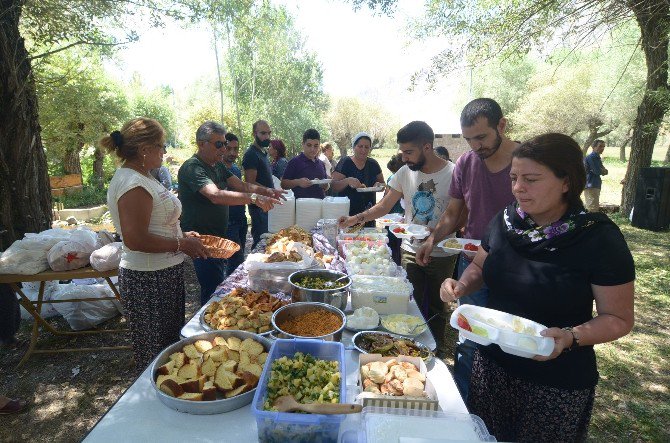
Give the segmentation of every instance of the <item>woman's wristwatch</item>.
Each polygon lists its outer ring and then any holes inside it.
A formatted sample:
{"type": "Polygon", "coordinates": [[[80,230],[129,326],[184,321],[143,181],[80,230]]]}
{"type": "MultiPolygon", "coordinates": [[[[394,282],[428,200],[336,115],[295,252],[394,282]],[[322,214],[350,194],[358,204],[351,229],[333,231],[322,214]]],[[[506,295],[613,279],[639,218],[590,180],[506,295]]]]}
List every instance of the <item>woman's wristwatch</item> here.
{"type": "Polygon", "coordinates": [[[573,350],[579,347],[580,346],[579,339],[572,327],[566,327],[562,328],[562,329],[567,331],[571,333],[573,339],[571,344],[570,346],[563,349],[563,352],[568,352],[573,350]]]}

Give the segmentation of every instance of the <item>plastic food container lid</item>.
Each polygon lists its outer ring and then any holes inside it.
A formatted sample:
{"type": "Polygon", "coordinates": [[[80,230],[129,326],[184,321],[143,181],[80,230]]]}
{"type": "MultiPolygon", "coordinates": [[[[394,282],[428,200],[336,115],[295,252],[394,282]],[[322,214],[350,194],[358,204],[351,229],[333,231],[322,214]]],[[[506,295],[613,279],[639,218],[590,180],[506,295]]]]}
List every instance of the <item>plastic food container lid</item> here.
{"type": "Polygon", "coordinates": [[[495,437],[490,434],[482,420],[477,415],[460,413],[449,413],[441,411],[433,411],[389,408],[371,407],[364,407],[362,414],[367,443],[384,443],[392,441],[432,441],[437,435],[442,440],[496,442],[495,437]]]}

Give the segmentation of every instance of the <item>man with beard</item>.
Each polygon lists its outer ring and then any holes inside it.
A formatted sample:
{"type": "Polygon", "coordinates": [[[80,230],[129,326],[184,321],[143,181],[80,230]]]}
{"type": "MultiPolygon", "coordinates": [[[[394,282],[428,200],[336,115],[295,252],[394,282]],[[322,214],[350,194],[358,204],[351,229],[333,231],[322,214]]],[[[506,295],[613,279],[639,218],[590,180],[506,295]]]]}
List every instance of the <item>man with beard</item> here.
{"type": "MultiPolygon", "coordinates": [[[[259,185],[269,188],[274,188],[272,171],[268,157],[268,149],[272,132],[268,123],[263,120],[258,120],[253,124],[252,129],[254,139],[254,143],[250,145],[243,156],[242,165],[244,169],[245,177],[245,181],[248,183],[259,185]]],[[[253,240],[252,250],[259,241],[262,234],[268,232],[268,214],[254,205],[249,205],[249,211],[252,225],[251,232],[253,240]]]]}
{"type": "MultiPolygon", "coordinates": [[[[283,192],[273,189],[244,182],[230,172],[223,163],[227,141],[225,137],[226,132],[223,126],[213,121],[207,121],[196,130],[197,152],[183,163],[178,172],[179,196],[182,205],[181,226],[183,231],[193,231],[204,234],[226,237],[229,215],[229,206],[248,204],[262,212],[270,210],[276,204],[280,203],[278,199],[283,192]]],[[[201,287],[201,305],[206,304],[217,286],[223,281],[225,275],[226,259],[210,258],[193,258],[195,271],[201,287]]]]}
{"type": "MultiPolygon", "coordinates": [[[[435,229],[416,253],[417,264],[426,265],[432,261],[430,254],[436,244],[457,230],[463,218],[463,214],[469,212],[464,234],[464,238],[481,240],[491,219],[501,210],[514,200],[510,178],[512,153],[518,145],[504,135],[507,122],[498,103],[488,98],[478,98],[467,104],[463,110],[460,119],[462,134],[472,149],[460,157],[456,163],[449,192],[451,198],[448,206],[435,229]]],[[[463,399],[467,402],[467,397],[473,356],[476,344],[459,337],[455,358],[454,377],[463,399]]],[[[485,307],[488,297],[488,287],[484,287],[468,296],[459,298],[459,304],[472,304],[485,307]]],[[[459,277],[470,263],[470,259],[462,253],[457,267],[459,277]]]]}
{"type": "MultiPolygon", "coordinates": [[[[397,132],[397,140],[404,165],[389,180],[389,190],[380,202],[359,214],[340,218],[340,225],[346,227],[359,223],[374,220],[387,214],[400,199],[404,197],[405,207],[405,218],[407,223],[423,225],[433,229],[448,206],[450,198],[449,193],[454,165],[437,156],[433,150],[434,133],[430,126],[421,121],[412,121],[397,132]]],[[[446,253],[440,248],[434,248],[430,251],[431,261],[424,265],[416,263],[415,254],[422,241],[415,239],[403,239],[401,246],[401,264],[406,271],[408,278],[413,285],[413,296],[426,319],[435,314],[442,314],[429,322],[429,326],[437,342],[437,354],[443,359],[446,355],[444,335],[446,326],[445,305],[440,299],[440,285],[444,280],[452,275],[458,255],[446,253]]]]}

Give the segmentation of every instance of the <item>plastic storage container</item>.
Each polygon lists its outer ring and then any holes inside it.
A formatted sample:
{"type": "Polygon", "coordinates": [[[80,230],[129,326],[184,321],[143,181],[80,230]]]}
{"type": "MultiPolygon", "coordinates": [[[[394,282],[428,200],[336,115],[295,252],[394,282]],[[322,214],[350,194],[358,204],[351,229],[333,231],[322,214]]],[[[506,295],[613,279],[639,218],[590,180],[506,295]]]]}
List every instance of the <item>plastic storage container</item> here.
{"type": "Polygon", "coordinates": [[[315,227],[319,219],[323,218],[322,215],[322,200],[314,198],[297,198],[295,206],[295,224],[308,231],[309,231],[315,227]]]}
{"type": "Polygon", "coordinates": [[[295,443],[306,442],[337,442],[340,426],[345,417],[344,415],[332,415],[293,413],[285,413],[263,410],[263,404],[267,396],[267,387],[273,361],[284,356],[292,357],[296,352],[308,353],[318,359],[338,361],[340,370],[340,402],[346,402],[346,379],[344,347],[342,343],[308,339],[277,339],[271,348],[250,409],[256,420],[258,431],[259,442],[295,443]]]}
{"type": "Polygon", "coordinates": [[[336,197],[328,196],[323,199],[322,208],[322,217],[328,219],[338,219],[342,216],[348,216],[350,207],[350,201],[348,197],[336,197]]]}
{"type": "Polygon", "coordinates": [[[268,231],[271,233],[275,233],[285,228],[295,225],[296,216],[295,211],[296,201],[293,195],[293,192],[289,190],[285,195],[286,201],[284,201],[282,205],[277,205],[268,212],[268,231]]]}
{"type": "Polygon", "coordinates": [[[365,306],[372,308],[380,315],[389,314],[402,314],[407,313],[409,304],[409,299],[413,289],[412,285],[403,277],[372,276],[364,275],[354,275],[352,278],[353,282],[351,288],[351,303],[353,310],[365,306]]]}
{"type": "Polygon", "coordinates": [[[469,414],[449,413],[441,411],[434,411],[371,407],[365,407],[362,413],[362,419],[364,423],[364,431],[366,443],[386,443],[392,441],[401,441],[406,438],[416,442],[431,441],[438,435],[440,440],[496,442],[495,437],[490,434],[482,420],[477,415],[469,414]]]}

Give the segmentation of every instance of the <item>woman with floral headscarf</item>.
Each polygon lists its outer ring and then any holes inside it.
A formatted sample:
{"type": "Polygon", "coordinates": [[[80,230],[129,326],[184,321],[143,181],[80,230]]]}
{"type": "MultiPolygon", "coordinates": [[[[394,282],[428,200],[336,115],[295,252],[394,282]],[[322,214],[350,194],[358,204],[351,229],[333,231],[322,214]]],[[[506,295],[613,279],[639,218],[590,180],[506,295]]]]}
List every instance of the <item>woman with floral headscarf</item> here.
{"type": "Polygon", "coordinates": [[[586,179],[580,147],[573,139],[565,135],[552,133],[541,135],[523,143],[514,151],[510,174],[515,202],[499,213],[490,223],[476,256],[459,280],[448,279],[442,284],[441,296],[443,301],[448,302],[470,293],[485,283],[491,291],[487,307],[532,320],[548,326],[540,335],[554,339],[554,350],[548,357],[521,358],[504,352],[496,345],[480,346],[475,354],[468,400],[468,410],[483,419],[489,431],[500,441],[583,441],[587,435],[598,377],[594,345],[613,341],[629,333],[634,325],[633,297],[635,272],[632,256],[618,227],[603,214],[586,212],[580,198],[586,179]],[[593,301],[598,315],[593,317],[593,301]]]}

